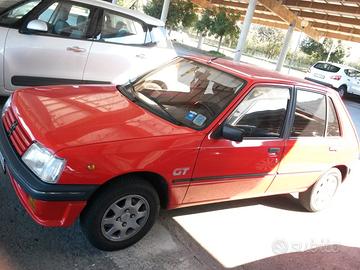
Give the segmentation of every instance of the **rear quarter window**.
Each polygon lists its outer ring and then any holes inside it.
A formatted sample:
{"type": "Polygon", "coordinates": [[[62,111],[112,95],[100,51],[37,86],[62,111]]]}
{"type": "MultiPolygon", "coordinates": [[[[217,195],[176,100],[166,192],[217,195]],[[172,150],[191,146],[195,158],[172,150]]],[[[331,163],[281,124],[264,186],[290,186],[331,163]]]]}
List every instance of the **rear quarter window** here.
{"type": "Polygon", "coordinates": [[[328,99],[328,118],[327,133],[326,131],[327,136],[331,137],[336,136],[340,136],[340,127],[339,122],[336,111],[333,101],[329,98],[328,99]]]}
{"type": "Polygon", "coordinates": [[[334,65],[327,63],[318,63],[314,65],[314,68],[324,71],[335,73],[339,71],[340,69],[340,68],[334,65]]]}

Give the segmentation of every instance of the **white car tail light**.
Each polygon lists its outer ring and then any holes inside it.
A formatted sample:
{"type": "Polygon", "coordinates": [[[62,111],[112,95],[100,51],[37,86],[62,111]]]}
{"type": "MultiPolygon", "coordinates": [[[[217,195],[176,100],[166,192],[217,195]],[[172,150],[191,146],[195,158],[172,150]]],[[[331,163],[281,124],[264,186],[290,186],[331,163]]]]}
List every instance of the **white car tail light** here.
{"type": "Polygon", "coordinates": [[[341,79],[341,75],[334,75],[330,77],[331,79],[336,80],[340,80],[341,79]]]}

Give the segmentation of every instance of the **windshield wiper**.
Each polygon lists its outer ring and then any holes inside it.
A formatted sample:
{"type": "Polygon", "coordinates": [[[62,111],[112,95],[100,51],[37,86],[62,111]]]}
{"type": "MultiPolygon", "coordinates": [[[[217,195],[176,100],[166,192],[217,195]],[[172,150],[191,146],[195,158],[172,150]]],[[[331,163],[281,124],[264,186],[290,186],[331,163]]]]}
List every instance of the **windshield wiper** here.
{"type": "MultiPolygon", "coordinates": [[[[161,113],[162,112],[166,114],[166,118],[173,123],[180,126],[184,126],[182,125],[184,124],[179,121],[167,111],[166,107],[164,106],[155,99],[151,97],[145,95],[141,93],[139,93],[139,94],[147,99],[151,100],[157,107],[161,109],[161,113]]],[[[150,105],[151,107],[151,104],[150,105]]]]}

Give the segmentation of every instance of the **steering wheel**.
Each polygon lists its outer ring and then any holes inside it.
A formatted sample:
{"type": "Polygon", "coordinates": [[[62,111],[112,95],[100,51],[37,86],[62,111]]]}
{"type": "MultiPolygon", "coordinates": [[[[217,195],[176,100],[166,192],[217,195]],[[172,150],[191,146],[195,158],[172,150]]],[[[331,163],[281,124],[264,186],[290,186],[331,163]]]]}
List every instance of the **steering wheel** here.
{"type": "Polygon", "coordinates": [[[216,114],[212,108],[208,105],[205,103],[201,101],[198,101],[194,103],[194,106],[202,107],[206,109],[206,110],[211,116],[215,116],[216,114]]]}
{"type": "Polygon", "coordinates": [[[150,80],[145,82],[146,84],[146,88],[150,89],[155,90],[167,90],[168,88],[165,82],[164,82],[160,80],[150,80]],[[154,85],[154,87],[151,87],[149,88],[147,84],[152,85],[154,85]]]}

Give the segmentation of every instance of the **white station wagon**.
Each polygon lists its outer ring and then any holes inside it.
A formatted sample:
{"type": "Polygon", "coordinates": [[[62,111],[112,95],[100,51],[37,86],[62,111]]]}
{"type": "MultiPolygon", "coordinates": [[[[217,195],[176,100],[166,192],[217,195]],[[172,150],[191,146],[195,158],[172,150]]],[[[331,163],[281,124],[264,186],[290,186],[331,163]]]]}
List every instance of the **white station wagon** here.
{"type": "Polygon", "coordinates": [[[137,75],[145,72],[167,61],[175,56],[175,52],[164,28],[164,22],[136,11],[122,8],[104,1],[94,0],[27,0],[16,4],[0,13],[0,95],[8,95],[18,87],[66,84],[97,84],[120,83],[137,75]]]}

